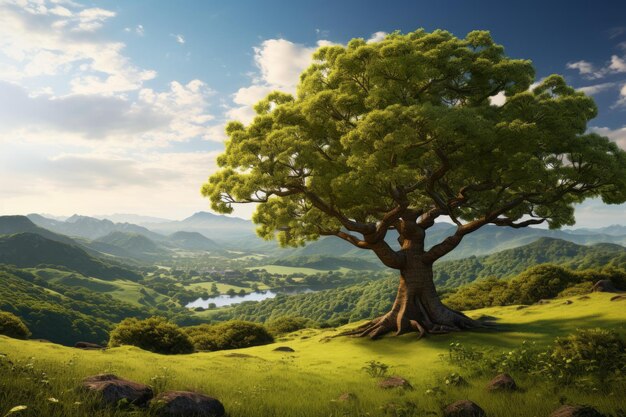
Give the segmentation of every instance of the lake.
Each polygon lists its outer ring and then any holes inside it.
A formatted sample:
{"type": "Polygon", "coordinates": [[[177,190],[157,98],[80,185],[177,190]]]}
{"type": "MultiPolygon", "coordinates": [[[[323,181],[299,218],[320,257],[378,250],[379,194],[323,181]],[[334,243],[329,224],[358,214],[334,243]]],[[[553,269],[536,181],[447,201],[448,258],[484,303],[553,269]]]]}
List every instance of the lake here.
{"type": "Polygon", "coordinates": [[[279,294],[287,294],[291,295],[295,294],[315,292],[315,291],[309,288],[304,288],[302,289],[293,289],[277,291],[272,291],[270,290],[253,292],[242,296],[239,295],[231,296],[223,294],[218,296],[205,299],[201,298],[187,304],[186,307],[192,309],[199,307],[207,309],[210,303],[214,303],[218,307],[228,306],[241,303],[247,301],[260,301],[276,297],[279,294]]]}

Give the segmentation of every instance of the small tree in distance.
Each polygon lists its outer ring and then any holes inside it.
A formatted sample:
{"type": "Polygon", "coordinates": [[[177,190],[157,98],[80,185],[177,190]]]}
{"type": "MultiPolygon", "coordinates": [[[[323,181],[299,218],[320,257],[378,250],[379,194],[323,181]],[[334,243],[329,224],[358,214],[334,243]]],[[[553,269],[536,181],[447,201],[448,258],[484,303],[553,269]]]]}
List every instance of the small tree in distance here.
{"type": "Polygon", "coordinates": [[[473,31],[462,40],[445,31],[416,31],[408,34],[392,33],[380,42],[370,43],[355,38],[345,46],[322,47],[314,55],[315,62],[302,74],[296,97],[275,91],[255,106],[257,116],[247,127],[238,122],[228,123],[226,149],[218,158],[219,169],[201,189],[217,212],[230,213],[234,203],[259,203],[253,217],[259,235],[266,239],[278,238],[281,245],[298,246],[322,236],[336,236],[357,247],[374,252],[383,264],[400,272],[400,283],[392,310],[357,329],[356,334],[374,338],[392,331],[398,334],[413,330],[423,334],[448,332],[478,326],[472,319],[441,304],[433,282],[432,264],[458,246],[464,237],[486,225],[520,228],[547,222],[551,228],[574,224],[574,205],[590,197],[601,197],[606,204],[626,201],[626,153],[606,138],[586,131],[587,123],[597,112],[593,99],[567,85],[561,76],[551,75],[530,90],[535,71],[529,61],[505,57],[503,47],[494,43],[487,31],[473,31]],[[444,215],[456,224],[455,232],[430,248],[424,246],[427,231],[444,215]],[[401,249],[395,251],[385,239],[390,230],[396,230],[401,249]],[[507,98],[503,106],[492,105],[490,99],[502,91],[507,98]]]}

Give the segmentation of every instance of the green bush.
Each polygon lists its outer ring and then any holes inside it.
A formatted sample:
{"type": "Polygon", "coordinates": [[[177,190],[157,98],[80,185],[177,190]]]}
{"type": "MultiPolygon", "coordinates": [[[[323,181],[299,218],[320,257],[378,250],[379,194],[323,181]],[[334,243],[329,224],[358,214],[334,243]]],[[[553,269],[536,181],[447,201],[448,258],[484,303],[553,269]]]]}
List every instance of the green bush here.
{"type": "Polygon", "coordinates": [[[227,321],[220,324],[192,326],[185,329],[191,340],[196,350],[207,350],[211,351],[220,350],[235,349],[268,344],[274,341],[272,336],[265,327],[259,324],[245,321],[227,321]]]}
{"type": "Polygon", "coordinates": [[[0,312],[0,335],[4,335],[12,338],[21,339],[26,339],[32,334],[27,327],[20,318],[11,313],[5,312],[0,312]]]}
{"type": "Polygon", "coordinates": [[[579,329],[576,333],[556,339],[553,345],[545,355],[544,368],[545,373],[562,383],[569,384],[580,378],[587,376],[596,377],[602,384],[611,376],[623,376],[626,371],[626,342],[613,331],[597,328],[595,329],[579,329]]]}
{"type": "Polygon", "coordinates": [[[133,345],[152,352],[164,354],[176,354],[191,353],[194,351],[194,347],[189,337],[181,328],[161,317],[152,317],[144,320],[139,320],[135,318],[128,318],[124,320],[111,332],[109,346],[133,345]]]}
{"type": "Polygon", "coordinates": [[[613,331],[597,328],[580,330],[575,333],[555,339],[554,343],[547,348],[525,341],[520,346],[501,352],[465,346],[460,343],[451,343],[447,358],[448,362],[479,374],[489,374],[505,372],[538,376],[549,379],[561,385],[586,385],[595,387],[594,382],[605,388],[608,382],[626,379],[626,342],[613,331]]]}
{"type": "Polygon", "coordinates": [[[307,318],[290,316],[284,316],[273,320],[267,323],[267,328],[272,334],[277,335],[289,333],[293,332],[312,326],[313,322],[307,318]]]}

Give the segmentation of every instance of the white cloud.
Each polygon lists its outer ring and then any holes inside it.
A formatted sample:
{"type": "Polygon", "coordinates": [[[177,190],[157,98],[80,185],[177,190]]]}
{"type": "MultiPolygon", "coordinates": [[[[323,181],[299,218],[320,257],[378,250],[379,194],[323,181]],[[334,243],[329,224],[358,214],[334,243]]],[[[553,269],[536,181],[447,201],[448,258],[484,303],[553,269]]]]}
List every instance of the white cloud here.
{"type": "Polygon", "coordinates": [[[626,150],[626,125],[621,128],[613,129],[606,127],[591,127],[589,130],[603,136],[607,137],[618,145],[621,149],[626,150]]]}
{"type": "Polygon", "coordinates": [[[609,89],[616,85],[616,83],[612,82],[606,82],[608,83],[604,83],[587,86],[579,88],[576,90],[583,92],[588,95],[593,95],[609,89]]]}
{"type": "Polygon", "coordinates": [[[0,141],[10,141],[18,134],[26,140],[44,142],[56,139],[73,143],[93,139],[122,143],[130,145],[142,143],[146,146],[163,146],[169,142],[184,141],[199,137],[204,139],[221,141],[221,138],[214,139],[208,131],[209,123],[214,117],[206,111],[213,91],[198,79],[185,84],[172,82],[167,91],[157,91],[150,89],[140,89],[137,100],[130,100],[126,98],[102,95],[73,95],[62,97],[55,97],[43,92],[36,96],[28,95],[25,89],[12,84],[0,82],[0,141]]]}
{"type": "Polygon", "coordinates": [[[609,66],[609,69],[613,72],[617,73],[621,73],[626,72],[626,61],[622,58],[619,57],[615,55],[614,54],[611,58],[611,62],[609,66]]]}
{"type": "Polygon", "coordinates": [[[626,84],[621,85],[620,94],[620,98],[615,102],[613,106],[610,107],[614,108],[619,107],[626,106],[626,84]]]}
{"type": "Polygon", "coordinates": [[[379,31],[374,33],[373,33],[369,39],[368,38],[367,43],[373,43],[382,41],[386,36],[387,34],[388,33],[383,31],[379,31]]]}
{"type": "Polygon", "coordinates": [[[326,40],[318,40],[315,46],[308,46],[291,42],[285,39],[270,39],[263,42],[259,46],[254,48],[254,61],[260,73],[251,86],[240,88],[233,96],[233,100],[236,106],[227,110],[225,115],[230,119],[238,120],[244,123],[249,123],[254,117],[253,105],[273,90],[278,90],[289,93],[294,94],[298,83],[300,74],[312,63],[312,55],[319,47],[335,45],[334,43],[326,40]]]}
{"type": "Polygon", "coordinates": [[[73,3],[66,3],[62,6],[52,3],[54,7],[43,1],[23,0],[0,2],[0,75],[2,79],[16,82],[36,77],[62,75],[72,78],[71,92],[81,94],[105,92],[109,94],[139,89],[144,81],[152,79],[157,75],[155,71],[142,69],[132,64],[128,58],[123,55],[124,44],[119,42],[110,42],[95,34],[107,20],[115,16],[114,12],[99,8],[86,8],[73,3]]]}
{"type": "Polygon", "coordinates": [[[572,69],[578,70],[579,74],[589,79],[595,79],[603,77],[606,73],[606,69],[596,69],[592,63],[583,60],[575,62],[571,62],[566,64],[567,68],[572,69]]]}
{"type": "Polygon", "coordinates": [[[177,43],[181,44],[185,44],[185,38],[180,34],[171,34],[171,36],[173,36],[177,43]]]}
{"type": "Polygon", "coordinates": [[[303,45],[294,43],[284,39],[271,39],[265,41],[258,47],[254,47],[255,57],[255,62],[261,73],[261,77],[266,84],[289,92],[293,92],[299,80],[300,73],[309,66],[312,61],[312,54],[323,41],[318,41],[318,46],[314,47],[307,47],[303,45]]]}
{"type": "Polygon", "coordinates": [[[86,139],[102,139],[120,135],[125,136],[138,134],[168,125],[171,115],[158,108],[148,106],[143,103],[133,103],[118,97],[91,95],[75,95],[56,98],[44,92],[40,95],[30,96],[24,88],[0,81],[0,141],[4,137],[9,141],[16,129],[35,132],[50,129],[54,131],[75,133],[86,139]]]}
{"type": "Polygon", "coordinates": [[[497,94],[489,97],[490,104],[499,107],[505,104],[506,100],[506,98],[505,93],[502,91],[497,94]]]}

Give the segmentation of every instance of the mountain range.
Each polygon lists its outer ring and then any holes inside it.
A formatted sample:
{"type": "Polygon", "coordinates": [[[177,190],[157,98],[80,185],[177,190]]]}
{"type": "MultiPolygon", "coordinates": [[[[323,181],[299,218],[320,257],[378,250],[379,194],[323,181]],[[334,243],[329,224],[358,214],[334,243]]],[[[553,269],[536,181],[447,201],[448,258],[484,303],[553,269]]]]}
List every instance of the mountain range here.
{"type": "MultiPolygon", "coordinates": [[[[214,252],[242,251],[252,253],[262,253],[278,263],[283,259],[308,259],[312,256],[342,257],[378,262],[370,251],[359,249],[335,237],[325,237],[299,248],[280,249],[276,242],[267,242],[255,236],[253,223],[245,219],[203,212],[199,212],[187,218],[179,221],[147,222],[140,224],[114,222],[110,220],[78,215],[73,215],[64,221],[35,214],[24,216],[0,216],[0,234],[8,234],[26,232],[36,233],[49,239],[78,246],[92,255],[101,255],[132,259],[138,261],[152,262],[164,257],[173,256],[179,251],[214,252]]],[[[550,230],[530,227],[520,229],[492,226],[486,226],[467,236],[456,249],[443,259],[450,260],[486,255],[499,251],[527,245],[543,237],[560,239],[582,245],[590,245],[598,243],[609,243],[626,245],[626,226],[617,225],[599,229],[550,230]]],[[[436,223],[427,233],[426,246],[430,247],[454,232],[455,225],[447,223],[436,223]]],[[[392,247],[398,247],[397,237],[392,230],[386,239],[392,247]]],[[[146,220],[145,216],[137,216],[137,220],[146,220]]],[[[118,215],[130,219],[132,215],[118,215]]]]}

